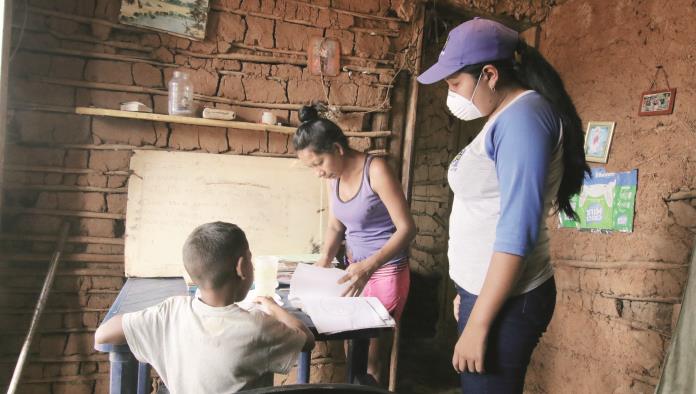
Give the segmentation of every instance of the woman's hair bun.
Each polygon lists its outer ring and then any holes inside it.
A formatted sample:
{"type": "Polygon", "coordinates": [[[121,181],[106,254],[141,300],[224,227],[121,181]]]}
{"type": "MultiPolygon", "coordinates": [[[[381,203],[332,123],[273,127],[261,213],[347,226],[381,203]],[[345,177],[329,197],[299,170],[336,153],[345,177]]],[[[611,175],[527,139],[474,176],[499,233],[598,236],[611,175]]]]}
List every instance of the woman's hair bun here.
{"type": "Polygon", "coordinates": [[[303,106],[299,111],[299,120],[302,122],[312,121],[318,119],[319,119],[319,117],[317,109],[313,106],[303,106]]]}

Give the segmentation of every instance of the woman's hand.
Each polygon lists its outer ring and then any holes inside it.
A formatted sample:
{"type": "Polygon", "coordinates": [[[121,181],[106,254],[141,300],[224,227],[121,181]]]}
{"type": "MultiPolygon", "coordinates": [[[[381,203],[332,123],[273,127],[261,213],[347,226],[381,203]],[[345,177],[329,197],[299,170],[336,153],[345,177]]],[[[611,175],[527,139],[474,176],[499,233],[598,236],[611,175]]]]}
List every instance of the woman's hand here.
{"type": "Polygon", "coordinates": [[[457,294],[455,298],[453,300],[453,311],[454,317],[457,322],[459,321],[459,317],[460,301],[461,299],[459,294],[457,294]]]}
{"type": "Polygon", "coordinates": [[[332,260],[330,260],[326,258],[323,256],[321,256],[316,262],[314,265],[318,267],[325,268],[331,268],[332,266],[332,260]]]}
{"type": "Polygon", "coordinates": [[[346,269],[346,275],[339,279],[338,284],[349,282],[350,284],[347,289],[343,292],[342,296],[359,296],[363,290],[374,271],[367,259],[359,262],[350,264],[346,269]]]}
{"type": "Polygon", "coordinates": [[[472,373],[484,373],[484,359],[487,343],[488,328],[474,324],[467,324],[464,329],[455,346],[452,362],[454,369],[459,373],[469,372],[472,373]]]}

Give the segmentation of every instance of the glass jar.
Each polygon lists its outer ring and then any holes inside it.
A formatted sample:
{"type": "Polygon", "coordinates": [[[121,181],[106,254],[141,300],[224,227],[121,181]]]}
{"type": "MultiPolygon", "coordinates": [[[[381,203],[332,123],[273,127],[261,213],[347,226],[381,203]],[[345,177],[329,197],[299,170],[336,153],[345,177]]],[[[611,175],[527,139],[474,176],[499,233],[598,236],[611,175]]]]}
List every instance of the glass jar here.
{"type": "Polygon", "coordinates": [[[182,71],[174,71],[173,76],[168,85],[169,92],[168,101],[168,113],[171,115],[192,116],[194,112],[193,101],[193,85],[188,74],[182,71]]]}

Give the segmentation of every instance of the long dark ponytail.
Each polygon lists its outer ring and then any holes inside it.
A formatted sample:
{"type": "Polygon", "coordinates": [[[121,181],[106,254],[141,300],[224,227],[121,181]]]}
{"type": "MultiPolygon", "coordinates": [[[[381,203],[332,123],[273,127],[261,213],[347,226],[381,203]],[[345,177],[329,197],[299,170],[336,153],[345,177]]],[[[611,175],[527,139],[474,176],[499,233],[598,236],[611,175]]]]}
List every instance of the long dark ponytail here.
{"type": "Polygon", "coordinates": [[[517,59],[507,59],[467,66],[460,71],[470,74],[475,77],[479,76],[484,66],[490,64],[497,68],[503,83],[511,79],[526,88],[534,90],[543,96],[552,106],[561,119],[563,127],[563,154],[564,172],[556,198],[556,204],[558,209],[570,217],[577,219],[577,216],[570,202],[570,198],[579,192],[582,186],[585,175],[591,173],[585,159],[584,146],[584,136],[581,120],[573,103],[558,73],[535,48],[529,46],[524,41],[520,40],[516,49],[517,59]]]}

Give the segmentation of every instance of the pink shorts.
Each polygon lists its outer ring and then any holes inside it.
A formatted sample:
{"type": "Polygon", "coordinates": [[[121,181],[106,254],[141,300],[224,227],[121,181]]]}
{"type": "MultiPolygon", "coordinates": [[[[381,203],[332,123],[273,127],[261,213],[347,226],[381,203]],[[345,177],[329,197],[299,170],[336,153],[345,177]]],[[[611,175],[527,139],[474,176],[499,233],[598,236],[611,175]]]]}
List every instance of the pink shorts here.
{"type": "Polygon", "coordinates": [[[410,282],[410,269],[407,261],[396,265],[390,264],[382,267],[375,272],[369,280],[363,291],[362,296],[369,296],[378,298],[394,318],[399,321],[408,297],[410,282]]]}

